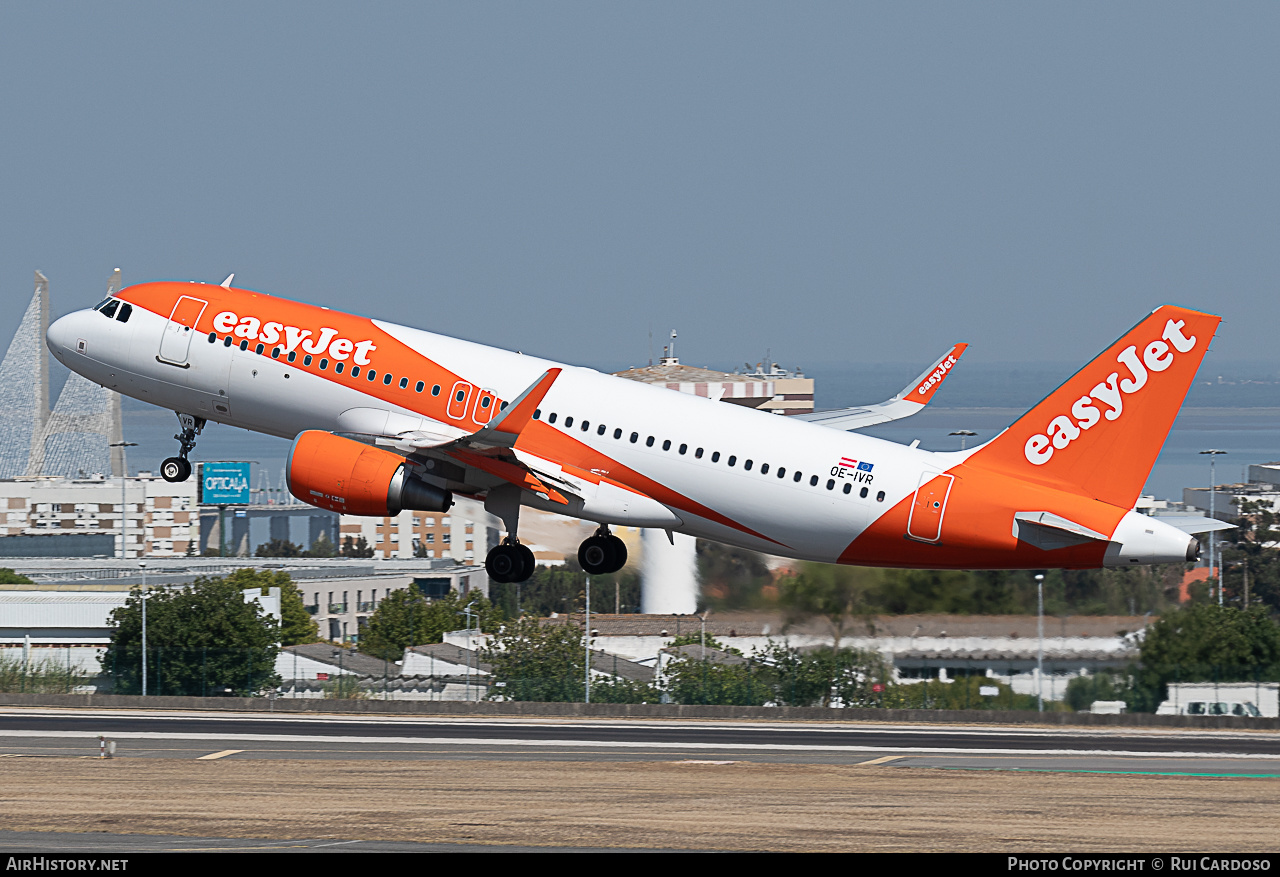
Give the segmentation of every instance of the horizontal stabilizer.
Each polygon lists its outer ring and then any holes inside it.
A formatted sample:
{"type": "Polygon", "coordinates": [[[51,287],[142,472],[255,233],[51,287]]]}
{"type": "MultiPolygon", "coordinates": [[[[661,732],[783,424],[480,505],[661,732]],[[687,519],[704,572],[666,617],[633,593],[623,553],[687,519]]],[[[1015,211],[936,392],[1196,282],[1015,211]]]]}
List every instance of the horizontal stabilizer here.
{"type": "Polygon", "coordinates": [[[849,431],[900,419],[919,412],[932,398],[938,388],[967,348],[967,343],[957,343],[946,353],[895,396],[884,402],[872,405],[794,415],[798,419],[835,429],[849,431]]]}
{"type": "Polygon", "coordinates": [[[1047,512],[1017,512],[1014,517],[1013,534],[1018,539],[1042,550],[1051,550],[1079,545],[1094,541],[1109,542],[1109,537],[1096,531],[1057,515],[1047,512]]]}
{"type": "Polygon", "coordinates": [[[1153,516],[1158,520],[1190,535],[1230,529],[1234,529],[1236,525],[1215,519],[1202,516],[1187,515],[1189,516],[1153,516]]]}

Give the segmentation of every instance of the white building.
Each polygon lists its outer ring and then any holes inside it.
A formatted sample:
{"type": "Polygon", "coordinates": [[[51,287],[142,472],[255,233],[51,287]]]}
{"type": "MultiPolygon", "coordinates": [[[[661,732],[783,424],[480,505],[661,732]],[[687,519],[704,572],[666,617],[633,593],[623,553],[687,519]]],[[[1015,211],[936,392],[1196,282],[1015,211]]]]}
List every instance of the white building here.
{"type": "Polygon", "coordinates": [[[0,506],[6,513],[0,528],[0,556],[90,556],[121,557],[122,544],[125,558],[187,556],[198,525],[195,480],[172,484],[147,472],[125,479],[97,476],[81,479],[54,477],[22,477],[0,481],[0,506]]]}

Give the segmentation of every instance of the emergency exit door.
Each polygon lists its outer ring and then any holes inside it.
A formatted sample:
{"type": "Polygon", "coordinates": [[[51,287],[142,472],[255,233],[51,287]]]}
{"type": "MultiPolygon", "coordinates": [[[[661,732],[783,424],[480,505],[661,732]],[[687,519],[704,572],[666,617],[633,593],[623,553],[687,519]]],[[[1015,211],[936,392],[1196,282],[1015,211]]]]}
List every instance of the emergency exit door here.
{"type": "Polygon", "coordinates": [[[948,498],[954,479],[953,475],[930,472],[924,472],[922,476],[913,500],[906,533],[910,538],[922,541],[935,543],[939,541],[948,498]]]}

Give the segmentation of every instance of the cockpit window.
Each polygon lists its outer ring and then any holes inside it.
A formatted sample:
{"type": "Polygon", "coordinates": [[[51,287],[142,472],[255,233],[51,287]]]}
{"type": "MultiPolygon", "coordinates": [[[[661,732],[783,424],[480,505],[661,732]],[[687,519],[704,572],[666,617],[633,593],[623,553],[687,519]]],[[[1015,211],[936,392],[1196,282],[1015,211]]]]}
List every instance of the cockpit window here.
{"type": "Polygon", "coordinates": [[[105,303],[99,308],[99,312],[110,319],[110,318],[114,318],[116,311],[120,303],[118,300],[112,299],[105,303]]]}
{"type": "Polygon", "coordinates": [[[113,298],[108,297],[94,306],[92,310],[98,311],[102,309],[105,305],[113,301],[113,298]]]}
{"type": "Polygon", "coordinates": [[[116,320],[120,322],[127,322],[132,312],[132,306],[128,303],[122,303],[116,316],[116,320]]]}

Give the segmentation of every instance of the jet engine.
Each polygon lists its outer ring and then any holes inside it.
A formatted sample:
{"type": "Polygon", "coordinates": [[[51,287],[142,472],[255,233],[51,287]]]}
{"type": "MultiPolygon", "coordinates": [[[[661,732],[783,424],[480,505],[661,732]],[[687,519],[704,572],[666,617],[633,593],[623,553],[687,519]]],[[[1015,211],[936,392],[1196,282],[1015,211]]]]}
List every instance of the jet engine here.
{"type": "Polygon", "coordinates": [[[321,431],[310,430],[300,433],[292,443],[286,466],[289,490],[297,498],[309,504],[344,514],[371,516],[394,516],[405,510],[446,512],[454,502],[451,491],[426,483],[412,474],[404,457],[395,453],[321,431]]]}

